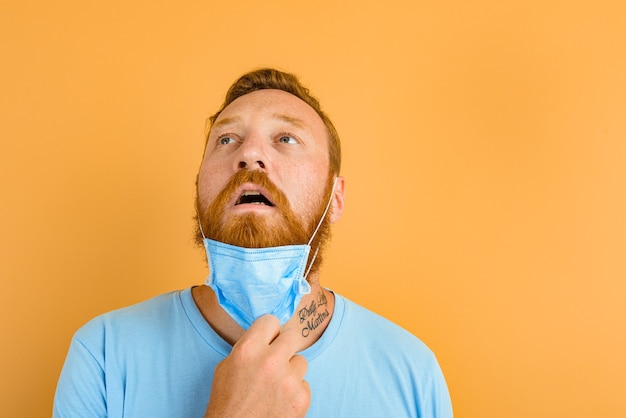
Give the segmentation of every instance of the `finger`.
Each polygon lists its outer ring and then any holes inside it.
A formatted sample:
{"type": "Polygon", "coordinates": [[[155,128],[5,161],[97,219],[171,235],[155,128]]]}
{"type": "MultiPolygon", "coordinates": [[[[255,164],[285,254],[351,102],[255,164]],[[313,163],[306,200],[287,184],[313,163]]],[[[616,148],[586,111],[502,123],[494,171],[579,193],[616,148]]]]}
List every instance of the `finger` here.
{"type": "Polygon", "coordinates": [[[308,369],[308,363],[305,357],[301,355],[293,355],[289,362],[292,367],[297,373],[300,377],[301,375],[303,380],[305,375],[308,369]]]}
{"type": "Polygon", "coordinates": [[[268,314],[262,316],[253,322],[249,329],[245,332],[236,345],[251,343],[255,343],[268,345],[272,343],[280,333],[280,322],[276,316],[268,314]]]}
{"type": "Polygon", "coordinates": [[[298,416],[305,417],[308,410],[310,406],[311,398],[311,392],[310,385],[303,379],[301,386],[301,395],[298,400],[296,406],[297,410],[302,411],[298,416]]]}
{"type": "Polygon", "coordinates": [[[294,328],[289,328],[281,331],[280,333],[276,338],[271,344],[272,349],[279,353],[289,357],[293,356],[295,353],[301,349],[302,340],[301,336],[300,331],[294,328]]]}

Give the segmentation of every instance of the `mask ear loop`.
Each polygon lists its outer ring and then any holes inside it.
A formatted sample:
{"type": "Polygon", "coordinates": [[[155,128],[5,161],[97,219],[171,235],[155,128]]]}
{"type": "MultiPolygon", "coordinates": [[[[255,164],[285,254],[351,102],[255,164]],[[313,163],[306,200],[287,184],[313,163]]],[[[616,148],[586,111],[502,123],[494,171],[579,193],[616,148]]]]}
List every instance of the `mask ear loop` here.
{"type": "Polygon", "coordinates": [[[201,223],[199,214],[198,213],[197,219],[200,231],[203,237],[203,239],[206,239],[206,237],[203,231],[203,229],[201,223]]]}
{"type": "Polygon", "coordinates": [[[303,279],[305,279],[307,278],[310,271],[318,254],[319,250],[319,247],[318,247],[315,252],[303,277],[303,279]]]}
{"type": "MultiPolygon", "coordinates": [[[[329,200],[321,218],[307,245],[310,246],[321,225],[327,214],[332,202],[336,185],[337,183],[338,177],[335,177],[334,181],[329,200]]],[[[305,280],[311,269],[318,254],[319,250],[319,246],[318,246],[303,277],[305,280]]]]}
{"type": "Polygon", "coordinates": [[[311,245],[311,244],[321,225],[323,221],[327,214],[332,202],[336,185],[338,179],[339,178],[335,177],[334,181],[329,200],[324,211],[322,216],[307,245],[311,245]]]}

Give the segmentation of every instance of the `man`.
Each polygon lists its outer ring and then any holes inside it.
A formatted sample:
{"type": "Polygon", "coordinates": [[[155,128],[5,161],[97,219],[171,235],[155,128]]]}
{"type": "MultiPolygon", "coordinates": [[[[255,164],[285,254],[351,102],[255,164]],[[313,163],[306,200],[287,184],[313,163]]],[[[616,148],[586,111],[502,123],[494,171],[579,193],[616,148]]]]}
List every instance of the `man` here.
{"type": "Polygon", "coordinates": [[[321,286],[319,267],[331,224],[340,218],[344,205],[345,180],[340,175],[340,147],[337,132],[315,98],[290,74],[267,68],[244,75],[232,85],[221,108],[210,120],[205,151],[197,181],[198,240],[206,249],[210,271],[207,285],[174,292],[98,317],[81,328],[74,337],[56,390],[54,417],[423,417],[452,417],[447,387],[432,351],[410,333],[321,286]]]}

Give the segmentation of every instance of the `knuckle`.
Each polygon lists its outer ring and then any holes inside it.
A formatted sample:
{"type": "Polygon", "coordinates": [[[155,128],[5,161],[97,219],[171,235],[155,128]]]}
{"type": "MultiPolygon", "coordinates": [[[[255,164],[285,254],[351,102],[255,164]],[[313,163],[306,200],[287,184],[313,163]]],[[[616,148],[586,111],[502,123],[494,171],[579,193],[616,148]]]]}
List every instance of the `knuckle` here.
{"type": "Polygon", "coordinates": [[[292,398],[296,398],[300,396],[303,392],[303,382],[302,378],[297,377],[296,375],[290,374],[283,379],[280,384],[282,393],[285,393],[288,397],[292,398]]]}
{"type": "Polygon", "coordinates": [[[231,358],[236,361],[246,361],[252,358],[257,350],[256,346],[254,341],[248,340],[240,340],[233,348],[230,355],[231,358]]]}
{"type": "Polygon", "coordinates": [[[214,379],[224,378],[224,376],[226,376],[230,374],[230,372],[231,368],[229,364],[228,357],[217,364],[215,368],[213,373],[214,375],[214,379]]]}
{"type": "Polygon", "coordinates": [[[300,367],[306,372],[308,369],[308,362],[304,356],[297,354],[293,356],[291,361],[295,364],[300,367]]]}
{"type": "Polygon", "coordinates": [[[280,322],[278,318],[274,315],[270,314],[265,314],[267,315],[263,315],[260,319],[268,324],[274,328],[280,328],[280,322]]]}
{"type": "Polygon", "coordinates": [[[299,389],[295,395],[293,399],[293,406],[298,415],[303,415],[308,409],[310,405],[311,397],[310,389],[306,381],[302,381],[299,386],[299,389]]]}
{"type": "Polygon", "coordinates": [[[249,331],[251,330],[254,332],[277,332],[280,328],[280,322],[276,316],[269,314],[265,314],[260,317],[254,321],[249,331]]]}

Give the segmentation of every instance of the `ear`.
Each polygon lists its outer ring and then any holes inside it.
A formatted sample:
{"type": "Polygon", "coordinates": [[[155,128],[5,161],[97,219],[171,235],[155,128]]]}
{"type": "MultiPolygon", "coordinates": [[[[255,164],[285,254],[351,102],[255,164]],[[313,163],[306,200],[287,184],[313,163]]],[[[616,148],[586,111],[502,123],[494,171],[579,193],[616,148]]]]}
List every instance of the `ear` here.
{"type": "Polygon", "coordinates": [[[340,218],[343,212],[344,207],[345,191],[345,178],[342,176],[338,176],[337,178],[332,200],[331,207],[330,222],[333,223],[337,222],[340,218]]]}

